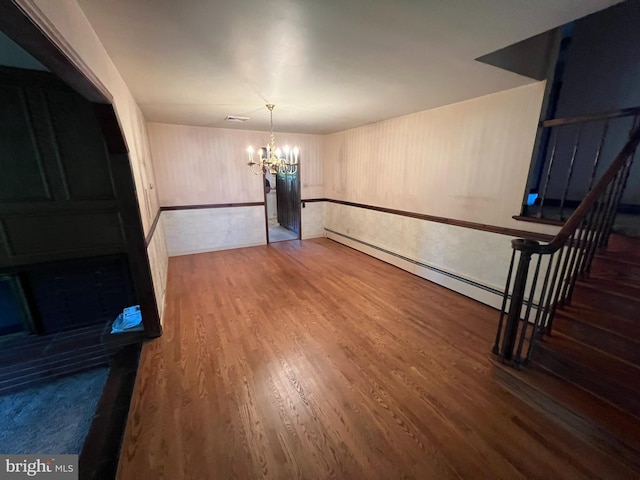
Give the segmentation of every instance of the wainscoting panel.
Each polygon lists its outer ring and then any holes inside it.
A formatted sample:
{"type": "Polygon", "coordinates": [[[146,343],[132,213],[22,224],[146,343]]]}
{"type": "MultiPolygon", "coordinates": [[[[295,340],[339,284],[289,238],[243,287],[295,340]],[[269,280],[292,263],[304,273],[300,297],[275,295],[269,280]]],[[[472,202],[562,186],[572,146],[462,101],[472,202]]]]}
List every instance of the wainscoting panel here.
{"type": "Polygon", "coordinates": [[[316,238],[325,236],[324,223],[325,202],[303,202],[304,206],[301,210],[302,214],[302,239],[316,238]]]}
{"type": "Polygon", "coordinates": [[[210,208],[175,210],[167,210],[162,212],[162,220],[166,237],[168,256],[175,256],[266,244],[266,231],[264,205],[222,208],[210,208]]]}
{"type": "Polygon", "coordinates": [[[22,259],[25,263],[32,261],[40,256],[48,258],[60,254],[65,254],[69,257],[82,256],[94,251],[98,252],[110,249],[120,251],[124,242],[122,221],[118,212],[102,212],[96,211],[84,213],[55,213],[8,215],[2,219],[4,233],[6,237],[7,253],[16,264],[22,259]]]}
{"type": "Polygon", "coordinates": [[[511,251],[510,236],[477,230],[333,203],[325,203],[325,225],[328,237],[446,287],[496,308],[500,307],[511,251]]]}
{"type": "Polygon", "coordinates": [[[168,266],[168,255],[162,216],[161,214],[148,246],[147,251],[154,286],[154,290],[160,318],[162,323],[163,317],[164,305],[166,289],[168,266]]]}

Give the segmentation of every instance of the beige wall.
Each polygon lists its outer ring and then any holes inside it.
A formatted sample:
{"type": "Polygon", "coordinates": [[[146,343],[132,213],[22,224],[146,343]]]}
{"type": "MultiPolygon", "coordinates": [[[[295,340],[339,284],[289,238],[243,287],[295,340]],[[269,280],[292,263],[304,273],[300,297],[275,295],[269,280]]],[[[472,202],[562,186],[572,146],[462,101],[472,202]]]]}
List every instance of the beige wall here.
{"type": "MultiPolygon", "coordinates": [[[[252,174],[248,166],[247,146],[251,145],[257,148],[268,143],[268,132],[149,123],[148,129],[161,206],[263,202],[262,177],[252,174]]],[[[318,198],[323,196],[322,136],[314,135],[279,133],[275,132],[277,145],[296,145],[301,149],[300,166],[302,198],[318,198]]]]}
{"type": "MultiPolygon", "coordinates": [[[[330,135],[325,139],[325,194],[329,198],[496,226],[551,233],[557,231],[557,227],[519,222],[510,218],[519,212],[529,168],[544,89],[542,82],[330,135]]],[[[328,203],[323,221],[329,237],[423,277],[495,307],[500,305],[511,253],[511,237],[479,230],[373,211],[368,209],[328,203]]]]}
{"type": "MultiPolygon", "coordinates": [[[[18,4],[23,8],[32,19],[85,74],[98,82],[101,89],[106,89],[113,99],[114,106],[129,149],[129,154],[137,192],[144,232],[148,233],[159,207],[155,178],[144,117],[128,88],[75,0],[16,0],[18,4]]],[[[167,259],[163,229],[156,230],[153,240],[153,247],[148,250],[149,259],[154,275],[154,286],[161,316],[163,309],[167,259]]]]}
{"type": "Polygon", "coordinates": [[[528,229],[533,225],[512,220],[511,215],[518,214],[525,187],[544,90],[544,81],[534,84],[329,135],[325,143],[325,197],[492,225],[528,229]]]}

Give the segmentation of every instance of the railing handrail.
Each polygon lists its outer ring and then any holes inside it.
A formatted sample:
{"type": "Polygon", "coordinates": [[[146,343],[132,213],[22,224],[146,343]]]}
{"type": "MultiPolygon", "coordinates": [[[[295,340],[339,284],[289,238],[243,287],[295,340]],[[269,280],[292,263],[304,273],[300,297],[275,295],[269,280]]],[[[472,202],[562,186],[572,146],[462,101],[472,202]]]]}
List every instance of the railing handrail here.
{"type": "MultiPolygon", "coordinates": [[[[599,250],[606,247],[621,199],[628,181],[636,150],[640,141],[640,112],[635,117],[629,139],[602,176],[590,190],[554,238],[545,245],[530,239],[512,239],[512,252],[494,346],[491,350],[505,361],[512,361],[517,369],[522,362],[528,363],[532,357],[537,338],[551,333],[556,309],[570,305],[574,288],[578,279],[588,277],[594,257],[599,250]],[[535,272],[529,277],[529,265],[535,256],[535,272]],[[529,343],[523,358],[525,343],[529,343]],[[548,258],[543,267],[542,257],[548,258]]],[[[579,134],[573,149],[570,171],[572,170],[578,143],[579,134]]],[[[602,144],[602,139],[596,154],[596,166],[602,144]]],[[[594,167],[590,185],[593,180],[594,167]]]]}
{"type": "Polygon", "coordinates": [[[540,122],[540,127],[551,127],[565,125],[598,121],[618,118],[640,114],[640,107],[631,107],[622,109],[607,111],[593,113],[569,117],[557,118],[547,120],[540,122]]]}
{"type": "Polygon", "coordinates": [[[564,246],[569,238],[579,227],[585,217],[596,203],[607,187],[625,164],[629,156],[632,155],[640,142],[640,125],[631,134],[629,139],[623,148],[597,183],[585,197],[578,207],[566,221],[561,229],[549,243],[543,244],[528,242],[521,242],[513,246],[519,250],[542,254],[550,254],[555,252],[564,246]]]}

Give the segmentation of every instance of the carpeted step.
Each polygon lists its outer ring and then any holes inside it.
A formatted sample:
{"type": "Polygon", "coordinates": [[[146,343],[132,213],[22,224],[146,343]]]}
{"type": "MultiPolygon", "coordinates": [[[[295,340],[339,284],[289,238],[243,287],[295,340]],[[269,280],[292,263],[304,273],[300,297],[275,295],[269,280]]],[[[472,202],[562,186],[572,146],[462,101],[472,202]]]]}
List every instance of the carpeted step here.
{"type": "Polygon", "coordinates": [[[109,365],[109,359],[105,352],[103,346],[87,347],[81,351],[60,354],[26,363],[22,365],[0,370],[0,395],[11,393],[56,378],[61,378],[75,373],[79,373],[100,366],[105,366],[109,365]]]}
{"type": "Polygon", "coordinates": [[[0,368],[18,364],[48,355],[66,350],[72,350],[86,346],[99,343],[104,329],[104,325],[94,325],[86,327],[44,335],[34,335],[14,336],[0,341],[0,368]]]}
{"type": "Polygon", "coordinates": [[[47,368],[48,365],[57,365],[66,361],[74,363],[76,359],[89,359],[93,357],[109,358],[103,346],[99,344],[95,344],[77,349],[73,351],[67,351],[36,358],[0,368],[0,382],[7,381],[13,377],[19,375],[27,375],[47,368]]]}

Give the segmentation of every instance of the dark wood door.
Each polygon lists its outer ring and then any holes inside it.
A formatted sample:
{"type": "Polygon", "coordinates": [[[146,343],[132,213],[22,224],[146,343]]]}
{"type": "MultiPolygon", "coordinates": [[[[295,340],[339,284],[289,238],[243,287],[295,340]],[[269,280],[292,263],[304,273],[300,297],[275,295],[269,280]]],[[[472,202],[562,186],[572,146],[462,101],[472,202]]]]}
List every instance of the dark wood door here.
{"type": "Polygon", "coordinates": [[[293,175],[286,175],[278,174],[276,178],[277,208],[278,223],[283,227],[300,235],[301,222],[300,199],[300,181],[299,172],[293,175]]]}

